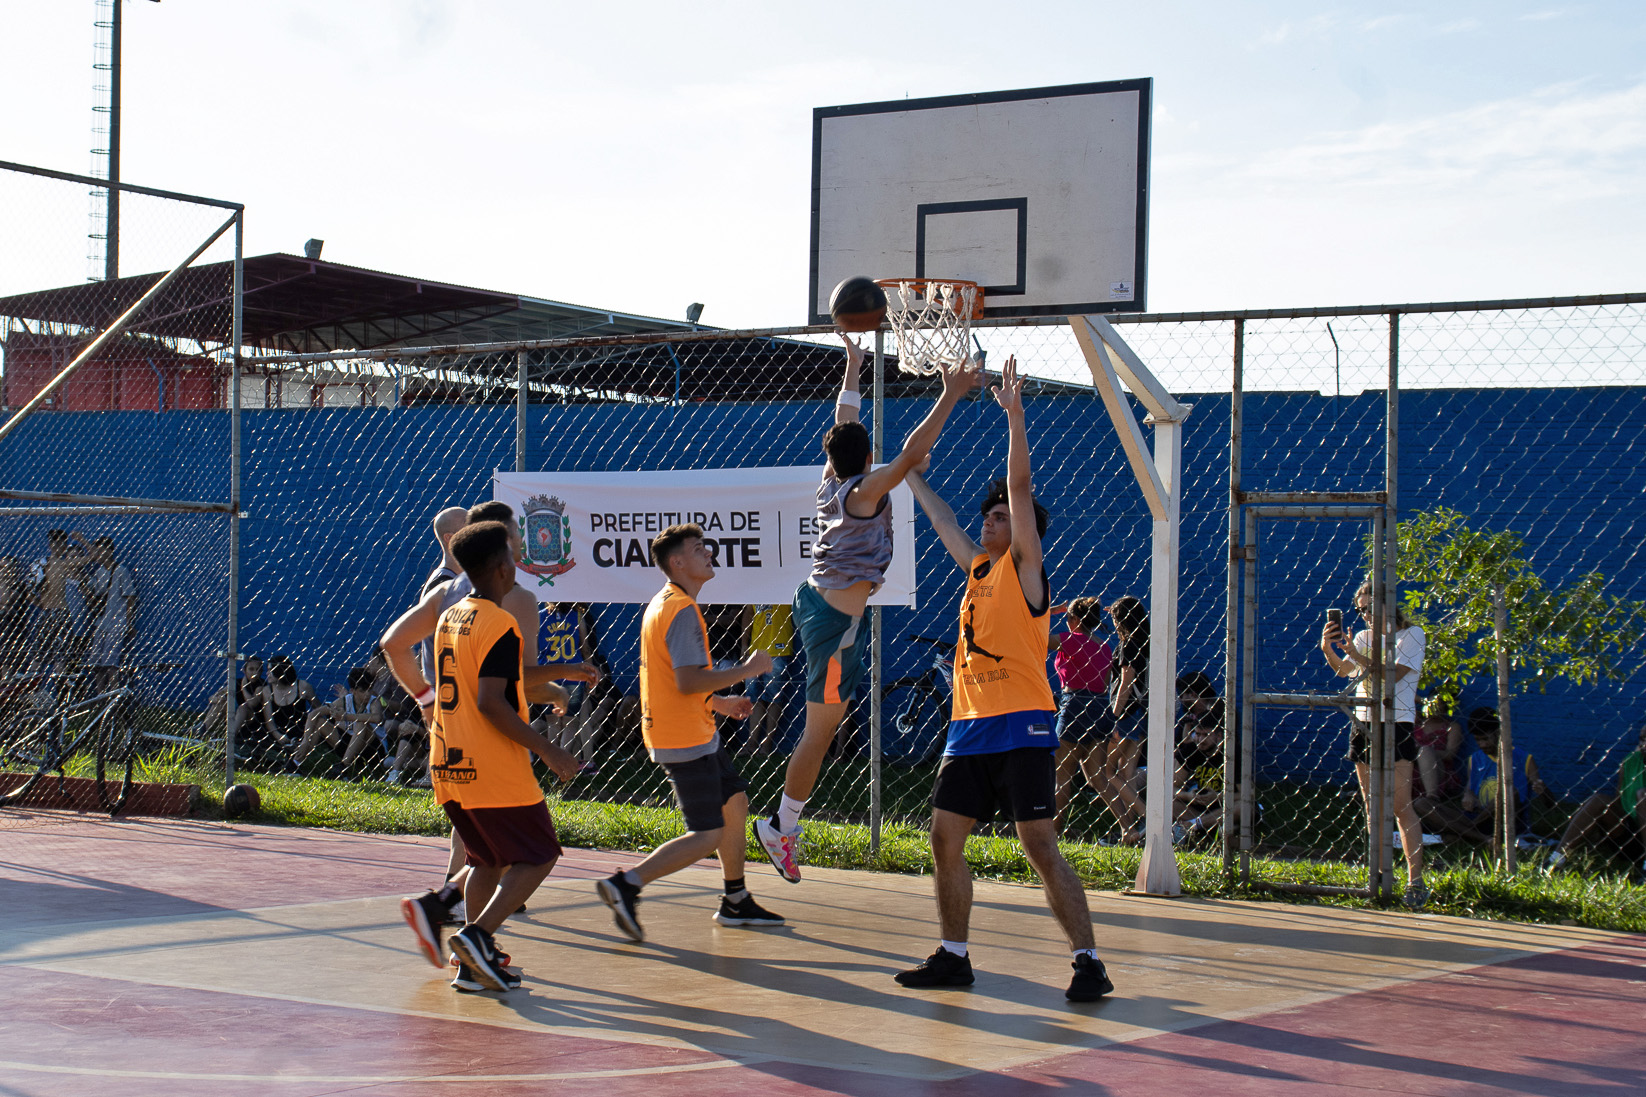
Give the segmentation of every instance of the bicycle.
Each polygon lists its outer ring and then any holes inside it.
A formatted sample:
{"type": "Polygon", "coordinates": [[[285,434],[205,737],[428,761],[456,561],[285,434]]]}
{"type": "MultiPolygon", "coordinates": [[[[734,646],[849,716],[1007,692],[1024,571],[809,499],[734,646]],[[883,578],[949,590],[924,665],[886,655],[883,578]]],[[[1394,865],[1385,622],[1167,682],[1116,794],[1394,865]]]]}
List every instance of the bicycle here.
{"type": "Polygon", "coordinates": [[[913,764],[929,761],[939,753],[946,739],[952,691],[954,642],[909,633],[906,640],[933,646],[935,650],[926,671],[918,675],[897,678],[883,686],[881,696],[882,713],[891,709],[896,713],[891,722],[892,740],[884,744],[884,753],[888,758],[913,764]]]}
{"type": "MultiPolygon", "coordinates": [[[[21,699],[25,709],[7,722],[16,732],[0,731],[0,770],[28,774],[20,784],[0,792],[0,808],[17,804],[49,774],[57,774],[59,794],[67,795],[66,771],[75,757],[83,752],[92,757],[95,784],[100,804],[113,818],[123,810],[130,797],[136,760],[147,735],[136,726],[136,693],[131,683],[139,667],[121,667],[115,676],[119,684],[96,692],[95,674],[88,670],[43,673],[15,678],[0,687],[0,709],[21,699]]],[[[174,664],[156,664],[151,669],[170,670],[174,664]]]]}

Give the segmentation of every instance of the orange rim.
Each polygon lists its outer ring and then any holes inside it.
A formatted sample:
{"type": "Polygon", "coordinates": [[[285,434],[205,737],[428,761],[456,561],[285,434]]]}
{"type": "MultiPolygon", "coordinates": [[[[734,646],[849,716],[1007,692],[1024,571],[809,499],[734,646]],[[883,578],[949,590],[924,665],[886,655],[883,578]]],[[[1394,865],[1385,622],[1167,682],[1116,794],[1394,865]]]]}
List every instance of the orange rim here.
{"type": "MultiPolygon", "coordinates": [[[[970,286],[973,291],[973,302],[970,319],[974,320],[983,319],[985,290],[978,283],[961,279],[914,278],[883,278],[875,281],[884,291],[906,285],[915,288],[923,297],[927,286],[941,284],[961,287],[970,286]]],[[[958,306],[955,311],[959,312],[958,306]]]]}

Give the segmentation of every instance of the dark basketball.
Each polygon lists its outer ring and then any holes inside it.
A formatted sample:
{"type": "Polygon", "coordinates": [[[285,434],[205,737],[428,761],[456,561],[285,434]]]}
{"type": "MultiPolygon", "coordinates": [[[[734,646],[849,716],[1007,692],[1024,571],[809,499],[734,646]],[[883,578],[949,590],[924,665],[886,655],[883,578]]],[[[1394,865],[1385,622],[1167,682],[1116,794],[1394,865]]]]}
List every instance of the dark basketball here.
{"type": "Polygon", "coordinates": [[[236,818],[255,813],[260,809],[260,797],[258,792],[253,786],[246,784],[235,784],[225,790],[223,800],[225,817],[236,818]]]}
{"type": "Polygon", "coordinates": [[[887,299],[883,289],[873,280],[859,275],[841,281],[832,292],[830,302],[830,315],[837,327],[844,332],[862,332],[876,330],[884,319],[887,308],[887,299]]]}

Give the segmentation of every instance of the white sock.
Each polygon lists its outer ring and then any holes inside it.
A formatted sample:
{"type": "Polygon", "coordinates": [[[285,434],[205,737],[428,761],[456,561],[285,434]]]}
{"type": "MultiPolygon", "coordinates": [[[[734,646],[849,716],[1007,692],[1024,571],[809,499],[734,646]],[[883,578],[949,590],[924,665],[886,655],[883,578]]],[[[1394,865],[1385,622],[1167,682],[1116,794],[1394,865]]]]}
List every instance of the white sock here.
{"type": "Polygon", "coordinates": [[[958,957],[966,957],[968,953],[968,943],[963,941],[959,942],[946,940],[940,940],[940,946],[946,951],[958,957]]]}
{"type": "Polygon", "coordinates": [[[1095,949],[1082,949],[1080,950],[1074,950],[1072,954],[1076,961],[1082,956],[1088,956],[1095,961],[1099,959],[1095,949]]]}
{"type": "Polygon", "coordinates": [[[797,826],[806,801],[793,799],[784,793],[781,798],[777,819],[780,831],[787,832],[794,830],[797,826]]]}

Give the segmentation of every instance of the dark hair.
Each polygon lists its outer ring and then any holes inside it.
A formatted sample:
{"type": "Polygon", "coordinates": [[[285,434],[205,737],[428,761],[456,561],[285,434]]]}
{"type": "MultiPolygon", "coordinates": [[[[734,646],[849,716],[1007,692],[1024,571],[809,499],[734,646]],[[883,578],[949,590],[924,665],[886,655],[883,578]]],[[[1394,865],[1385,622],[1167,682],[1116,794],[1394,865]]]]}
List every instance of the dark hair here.
{"type": "MultiPolygon", "coordinates": [[[[991,484],[979,507],[979,514],[986,515],[996,505],[1010,505],[1006,478],[996,478],[991,484]]],[[[1031,494],[1031,501],[1034,509],[1037,534],[1042,540],[1046,534],[1049,522],[1049,511],[1031,494]]]]}
{"type": "Polygon", "coordinates": [[[1197,698],[1210,699],[1215,699],[1217,695],[1215,687],[1207,675],[1201,672],[1190,672],[1178,677],[1176,683],[1176,689],[1179,694],[1189,694],[1197,698]]]}
{"type": "Polygon", "coordinates": [[[858,475],[866,469],[872,450],[868,432],[861,422],[836,423],[824,434],[823,447],[837,477],[843,479],[858,475]]]}
{"type": "Polygon", "coordinates": [[[703,539],[703,530],[696,523],[671,525],[652,540],[650,546],[653,562],[667,574],[672,574],[668,561],[691,538],[703,539]]]}
{"type": "Polygon", "coordinates": [[[1101,621],[1102,606],[1099,597],[1084,596],[1074,599],[1069,605],[1065,615],[1069,622],[1087,631],[1093,630],[1101,621]]]}
{"type": "Polygon", "coordinates": [[[349,689],[369,689],[374,677],[370,671],[363,667],[357,667],[351,669],[348,673],[346,681],[349,689]]]}
{"type": "Polygon", "coordinates": [[[112,550],[115,543],[113,537],[105,535],[95,538],[93,542],[93,547],[107,547],[112,550]]]}
{"type": "Polygon", "coordinates": [[[499,556],[508,557],[510,553],[507,527],[502,521],[484,520],[469,525],[456,533],[451,542],[451,551],[465,571],[471,578],[484,572],[486,568],[493,566],[499,556]]]}
{"type": "Polygon", "coordinates": [[[300,680],[291,658],[285,655],[277,655],[267,661],[265,668],[268,679],[272,682],[284,685],[291,685],[300,680]]]}
{"type": "Polygon", "coordinates": [[[1498,738],[1501,728],[1501,720],[1496,710],[1487,706],[1481,706],[1470,711],[1469,718],[1469,729],[1472,735],[1487,737],[1493,739],[1498,738]]]}
{"type": "MultiPolygon", "coordinates": [[[[1411,623],[1405,612],[1401,602],[1397,597],[1395,614],[1396,620],[1396,629],[1402,629],[1408,627],[1411,623]]],[[[1373,588],[1371,580],[1368,579],[1357,588],[1354,598],[1357,602],[1362,595],[1370,596],[1373,588]]]]}
{"type": "Polygon", "coordinates": [[[493,500],[474,505],[467,512],[467,524],[471,526],[486,522],[497,522],[512,527],[515,520],[514,512],[508,504],[497,500],[493,500]]]}
{"type": "Polygon", "coordinates": [[[1127,595],[1118,599],[1109,607],[1118,629],[1128,636],[1134,635],[1148,626],[1148,613],[1142,602],[1134,596],[1127,595]]]}
{"type": "Polygon", "coordinates": [[[62,529],[49,529],[46,535],[48,544],[66,544],[68,540],[68,535],[66,531],[62,529]]]}

